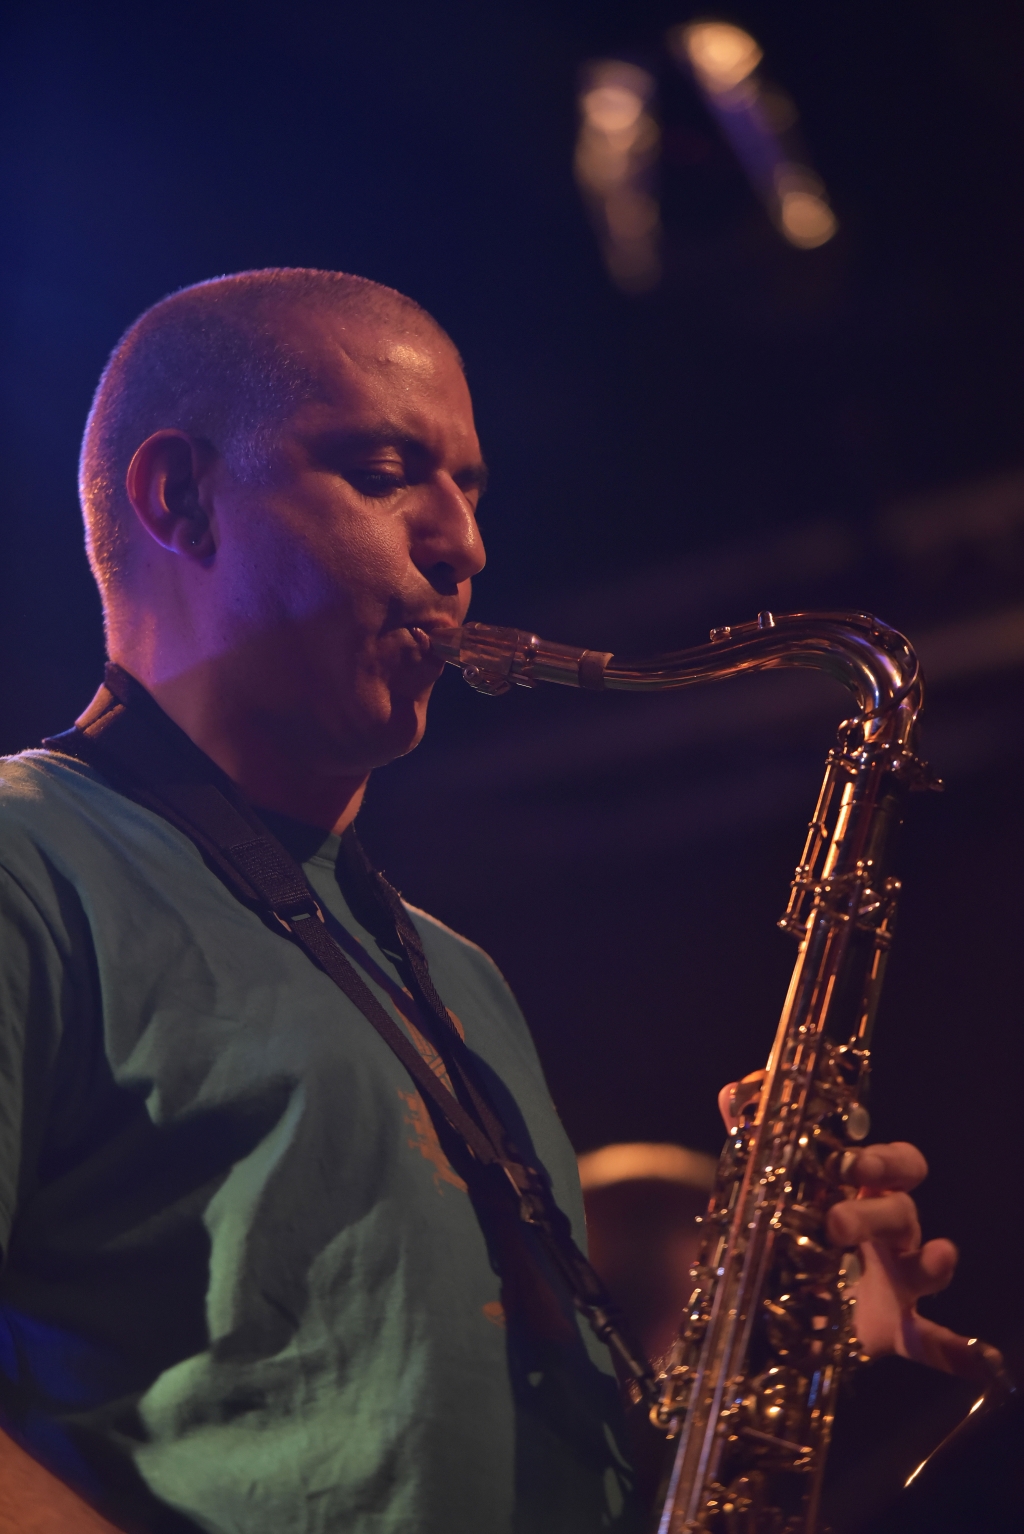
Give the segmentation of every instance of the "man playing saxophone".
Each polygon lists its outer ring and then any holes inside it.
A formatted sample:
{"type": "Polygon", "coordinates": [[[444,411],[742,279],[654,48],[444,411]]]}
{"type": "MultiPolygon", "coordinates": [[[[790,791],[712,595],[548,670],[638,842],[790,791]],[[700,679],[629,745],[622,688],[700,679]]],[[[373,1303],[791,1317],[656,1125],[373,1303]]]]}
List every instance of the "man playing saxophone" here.
{"type": "MultiPolygon", "coordinates": [[[[479,949],[390,895],[350,834],[372,770],[415,748],[441,666],[431,638],[462,624],[484,555],[476,514],[486,475],[461,362],[448,336],[412,301],[362,278],[299,270],[255,272],[198,285],[157,303],[119,342],[98,389],[82,449],[81,489],[90,561],[102,595],[112,670],[77,734],[6,761],[0,773],[0,1405],[0,1529],[288,1534],[583,1534],[639,1528],[611,1356],[579,1315],[568,1227],[584,1242],[576,1162],[551,1106],[528,1030],[501,976],[479,949]]],[[[831,1241],[862,1250],[856,1328],[868,1354],[898,1353],[956,1372],[969,1364],[966,1341],[918,1315],[915,1302],[949,1283],[957,1256],[948,1240],[923,1242],[911,1193],[927,1171],[919,1150],[899,1143],[856,1150],[843,1175],[859,1193],[830,1212],[831,1241]]]]}

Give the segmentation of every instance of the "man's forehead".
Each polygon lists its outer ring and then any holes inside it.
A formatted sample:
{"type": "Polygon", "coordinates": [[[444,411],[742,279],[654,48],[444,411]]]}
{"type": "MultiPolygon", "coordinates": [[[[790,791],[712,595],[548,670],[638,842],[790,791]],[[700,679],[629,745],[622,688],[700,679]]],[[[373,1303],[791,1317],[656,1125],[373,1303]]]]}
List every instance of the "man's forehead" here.
{"type": "Polygon", "coordinates": [[[421,324],[412,325],[401,313],[376,317],[326,310],[294,310],[287,317],[283,328],[285,341],[316,371],[338,376],[339,383],[361,373],[394,370],[426,380],[455,371],[461,373],[458,355],[448,337],[425,316],[421,324]]]}
{"type": "Polygon", "coordinates": [[[290,330],[289,339],[318,380],[317,397],[299,409],[294,422],[299,429],[314,425],[318,431],[332,427],[365,439],[368,446],[388,439],[475,438],[471,400],[457,353],[447,337],[424,327],[422,333],[382,322],[352,321],[346,316],[305,316],[290,330]]]}

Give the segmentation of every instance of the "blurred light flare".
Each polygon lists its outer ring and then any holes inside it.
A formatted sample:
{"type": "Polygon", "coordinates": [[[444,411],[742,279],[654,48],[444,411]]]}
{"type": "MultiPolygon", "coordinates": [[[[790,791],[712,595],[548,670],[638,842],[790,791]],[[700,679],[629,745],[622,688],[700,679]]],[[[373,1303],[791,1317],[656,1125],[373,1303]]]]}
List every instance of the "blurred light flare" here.
{"type": "Polygon", "coordinates": [[[581,97],[581,108],[585,119],[590,126],[605,135],[625,134],[637,124],[644,110],[644,98],[635,91],[623,85],[612,83],[595,87],[581,97]]]}
{"type": "Polygon", "coordinates": [[[837,221],[830,207],[819,195],[808,191],[791,191],[781,197],[780,217],[784,232],[793,244],[806,249],[816,248],[831,239],[837,228],[837,221]]]}
{"type": "Polygon", "coordinates": [[[754,71],[763,58],[763,52],[754,39],[739,27],[724,22],[706,21],[684,26],[676,30],[674,52],[682,51],[706,88],[716,94],[734,89],[754,71]]]}
{"type": "Polygon", "coordinates": [[[600,60],[587,66],[584,86],[579,95],[580,125],[574,163],[576,178],[595,224],[608,272],[619,287],[628,292],[643,292],[655,286],[660,278],[660,210],[651,185],[660,136],[658,127],[648,108],[656,90],[653,78],[639,67],[622,60],[600,60]]]}
{"type": "Polygon", "coordinates": [[[690,73],[752,185],[783,237],[796,248],[810,250],[826,244],[836,233],[839,225],[819,176],[795,156],[793,143],[785,140],[798,121],[795,105],[785,92],[760,80],[757,73],[764,51],[750,34],[730,23],[708,19],[670,29],[668,43],[677,62],[690,73]]]}

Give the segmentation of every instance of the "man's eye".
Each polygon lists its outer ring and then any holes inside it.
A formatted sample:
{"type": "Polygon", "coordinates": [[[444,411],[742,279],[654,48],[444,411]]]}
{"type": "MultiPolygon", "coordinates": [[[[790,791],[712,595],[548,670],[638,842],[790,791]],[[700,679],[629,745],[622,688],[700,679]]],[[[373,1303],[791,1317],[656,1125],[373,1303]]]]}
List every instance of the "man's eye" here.
{"type": "Polygon", "coordinates": [[[356,489],[365,495],[378,498],[387,496],[405,485],[405,478],[399,473],[369,470],[352,470],[346,476],[356,489]]]}

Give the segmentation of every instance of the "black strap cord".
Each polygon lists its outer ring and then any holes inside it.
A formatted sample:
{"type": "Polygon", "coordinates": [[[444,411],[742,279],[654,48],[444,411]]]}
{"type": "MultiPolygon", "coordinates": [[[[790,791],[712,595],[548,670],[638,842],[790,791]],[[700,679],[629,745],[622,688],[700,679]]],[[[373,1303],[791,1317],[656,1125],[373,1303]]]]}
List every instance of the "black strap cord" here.
{"type": "Polygon", "coordinates": [[[573,1240],[569,1221],[554,1199],[545,1176],[520,1153],[485,1091],[470,1054],[434,985],[419,935],[397,891],[370,863],[351,827],[342,838],[347,858],[379,912],[396,959],[455,1088],[450,1092],[373,994],[328,929],[319,903],[299,864],[265,825],[228,777],[168,718],[142,686],[118,665],[107,664],[104,685],[74,728],[42,742],[46,748],[81,760],[99,770],[118,791],[166,819],[190,839],[233,894],[304,950],[363,1014],[481,1166],[492,1169],[515,1196],[520,1221],[534,1229],[582,1315],[649,1399],[658,1395],[653,1373],[593,1268],[573,1240]]]}

